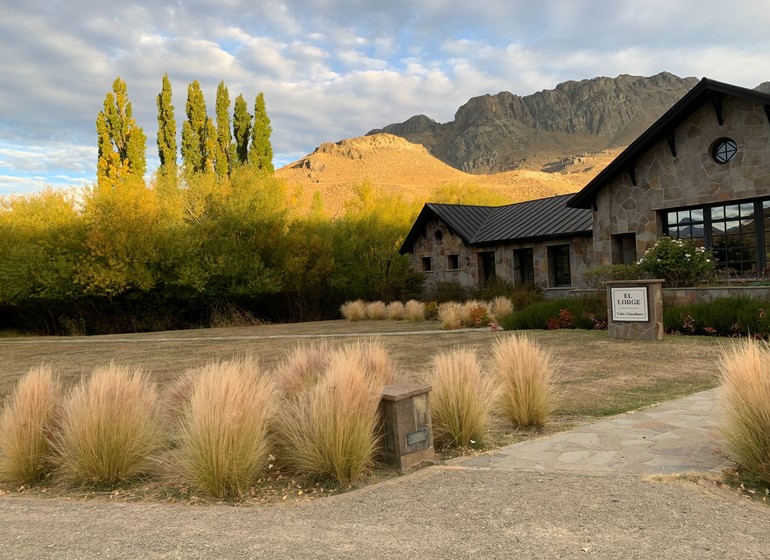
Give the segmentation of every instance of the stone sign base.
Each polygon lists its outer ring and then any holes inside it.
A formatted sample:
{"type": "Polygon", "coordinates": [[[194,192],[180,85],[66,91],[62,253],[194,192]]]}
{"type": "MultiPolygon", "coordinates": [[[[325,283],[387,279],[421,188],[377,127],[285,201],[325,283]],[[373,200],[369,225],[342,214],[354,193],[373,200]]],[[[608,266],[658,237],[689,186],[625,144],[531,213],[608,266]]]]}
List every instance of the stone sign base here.
{"type": "Polygon", "coordinates": [[[383,448],[380,454],[380,460],[403,471],[407,470],[421,462],[433,460],[435,456],[433,445],[429,398],[430,386],[424,384],[402,383],[384,387],[380,403],[380,410],[383,434],[383,448]]]}
{"type": "Polygon", "coordinates": [[[663,300],[662,287],[665,280],[656,279],[650,280],[610,281],[605,283],[607,298],[608,334],[612,338],[635,340],[662,340],[664,336],[663,313],[663,300]],[[640,297],[646,297],[646,301],[640,301],[640,297]]]}

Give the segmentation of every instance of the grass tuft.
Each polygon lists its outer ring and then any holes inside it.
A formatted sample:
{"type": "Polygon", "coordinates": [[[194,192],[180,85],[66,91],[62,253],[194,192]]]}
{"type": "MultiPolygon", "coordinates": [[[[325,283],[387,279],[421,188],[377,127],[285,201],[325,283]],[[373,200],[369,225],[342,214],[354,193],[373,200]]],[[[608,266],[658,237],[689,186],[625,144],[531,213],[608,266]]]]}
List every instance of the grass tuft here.
{"type": "Polygon", "coordinates": [[[491,301],[489,313],[491,319],[498,323],[500,319],[513,313],[514,309],[513,302],[509,297],[503,296],[497,296],[491,301]]]}
{"type": "Polygon", "coordinates": [[[465,447],[482,445],[490,424],[490,417],[494,396],[494,384],[482,372],[476,351],[458,348],[434,357],[431,371],[427,375],[426,381],[431,387],[430,401],[434,441],[438,447],[465,447]]]}
{"type": "Polygon", "coordinates": [[[340,312],[345,319],[349,321],[358,321],[366,319],[366,313],[367,305],[363,300],[347,301],[340,308],[340,312]]]}
{"type": "Polygon", "coordinates": [[[281,395],[287,398],[294,398],[301,394],[307,387],[314,385],[323,374],[328,365],[331,348],[324,341],[310,344],[296,345],[289,354],[275,369],[275,375],[281,395]]]}
{"type": "Polygon", "coordinates": [[[463,324],[460,311],[461,305],[454,302],[447,302],[439,304],[437,315],[439,322],[444,330],[453,330],[462,328],[463,324]]]}
{"type": "Polygon", "coordinates": [[[722,398],[724,417],[721,431],[738,463],[749,473],[766,483],[770,483],[770,345],[750,340],[734,345],[724,350],[720,359],[720,369],[722,377],[722,398]]]}
{"type": "Polygon", "coordinates": [[[387,319],[388,315],[387,308],[385,304],[381,301],[377,301],[373,302],[369,302],[366,306],[366,314],[367,318],[374,320],[382,320],[387,319]]]}
{"type": "Polygon", "coordinates": [[[405,315],[405,307],[403,303],[399,301],[392,301],[387,307],[388,318],[391,320],[399,321],[404,319],[405,315]]]}
{"type": "Polygon", "coordinates": [[[73,389],[64,401],[60,427],[53,442],[59,458],[59,472],[63,478],[77,484],[99,486],[111,486],[147,473],[153,465],[153,457],[163,444],[158,421],[158,400],[155,386],[146,379],[139,369],[112,363],[108,366],[94,369],[93,374],[73,389]]]}
{"type": "Polygon", "coordinates": [[[491,370],[496,376],[499,387],[499,399],[500,407],[505,416],[519,427],[543,427],[554,406],[553,361],[549,353],[537,343],[523,336],[508,336],[498,340],[493,348],[491,359],[491,370]]]}
{"type": "Polygon", "coordinates": [[[354,484],[372,460],[379,442],[377,433],[378,408],[382,387],[379,373],[367,373],[367,363],[363,350],[350,346],[332,354],[326,371],[314,386],[307,388],[301,396],[293,400],[284,400],[275,427],[279,448],[279,460],[295,472],[320,479],[333,479],[342,484],[354,484]]]}
{"type": "Polygon", "coordinates": [[[61,397],[61,387],[58,377],[54,377],[51,366],[39,366],[32,369],[19,380],[9,401],[0,417],[0,479],[26,484],[32,483],[41,479],[52,470],[52,451],[49,444],[49,440],[57,420],[61,397]]]}
{"type": "Polygon", "coordinates": [[[416,300],[409,300],[405,305],[405,319],[409,321],[415,321],[420,322],[425,320],[425,307],[424,303],[416,300]]]}
{"type": "Polygon", "coordinates": [[[267,467],[269,455],[268,426],[277,395],[273,381],[262,375],[254,359],[244,358],[229,361],[213,362],[200,369],[188,404],[180,420],[179,448],[174,455],[174,462],[184,479],[219,499],[240,497],[267,467]]]}

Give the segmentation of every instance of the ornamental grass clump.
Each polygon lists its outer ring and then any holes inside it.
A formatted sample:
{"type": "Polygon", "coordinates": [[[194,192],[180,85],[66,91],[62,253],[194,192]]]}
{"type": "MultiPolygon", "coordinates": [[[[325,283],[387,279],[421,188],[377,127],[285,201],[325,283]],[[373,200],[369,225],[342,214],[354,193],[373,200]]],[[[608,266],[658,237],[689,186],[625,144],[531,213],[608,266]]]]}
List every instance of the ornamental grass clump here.
{"type": "Polygon", "coordinates": [[[499,390],[498,404],[503,414],[518,427],[540,427],[544,425],[554,407],[553,360],[548,352],[538,344],[523,336],[509,336],[499,339],[494,345],[490,362],[490,369],[496,378],[499,390]]]}
{"type": "Polygon", "coordinates": [[[373,320],[385,320],[388,316],[387,306],[381,301],[376,301],[374,302],[369,302],[366,306],[366,317],[373,320]]]}
{"type": "Polygon", "coordinates": [[[415,300],[409,300],[405,305],[405,320],[412,321],[421,322],[425,320],[425,303],[415,300]]]}
{"type": "Polygon", "coordinates": [[[447,302],[439,304],[437,314],[438,320],[444,330],[453,330],[462,328],[463,324],[460,311],[461,305],[454,302],[447,302]]]}
{"type": "Polygon", "coordinates": [[[361,299],[357,300],[345,302],[340,308],[340,312],[345,319],[349,321],[358,321],[366,319],[367,304],[361,299]]]}
{"type": "Polygon", "coordinates": [[[476,351],[458,348],[434,357],[432,367],[426,377],[426,382],[431,386],[430,401],[433,435],[436,447],[465,447],[482,445],[490,424],[491,413],[495,390],[492,380],[483,373],[476,351]]]}
{"type": "Polygon", "coordinates": [[[61,385],[50,366],[40,366],[31,369],[19,380],[10,399],[0,417],[0,479],[22,484],[28,484],[38,481],[50,473],[53,467],[52,458],[52,451],[49,440],[55,428],[61,403],[61,385]]]}
{"type": "Polygon", "coordinates": [[[394,301],[387,305],[387,312],[389,320],[402,321],[405,317],[405,307],[403,303],[399,301],[394,301]]]}
{"type": "Polygon", "coordinates": [[[328,367],[316,384],[308,388],[296,399],[284,400],[275,424],[278,460],[292,471],[318,479],[331,479],[346,485],[355,483],[372,460],[379,444],[377,433],[378,408],[382,387],[373,381],[373,375],[367,375],[363,356],[352,351],[336,351],[330,358],[328,367]]]}
{"type": "Polygon", "coordinates": [[[52,443],[57,455],[59,465],[58,472],[63,478],[75,484],[97,486],[112,486],[150,472],[155,465],[154,459],[163,444],[158,418],[158,399],[155,385],[149,382],[138,368],[112,363],[105,367],[99,367],[69,393],[63,404],[60,423],[52,443]]]}
{"type": "Polygon", "coordinates": [[[766,484],[770,484],[770,346],[766,343],[761,343],[750,339],[744,342],[737,343],[724,350],[719,363],[721,372],[722,388],[723,422],[720,429],[735,459],[749,474],[758,478],[766,484]]]}
{"type": "Polygon", "coordinates": [[[503,318],[512,314],[514,310],[513,303],[509,297],[503,296],[496,296],[491,302],[489,308],[489,318],[494,322],[498,322],[503,318]]]}
{"type": "Polygon", "coordinates": [[[269,423],[277,398],[274,381],[262,374],[255,360],[250,357],[211,363],[198,370],[191,397],[180,419],[178,448],[173,455],[174,469],[188,482],[217,498],[228,499],[241,497],[267,467],[270,448],[268,436],[269,423]]]}
{"type": "Polygon", "coordinates": [[[307,388],[315,384],[323,374],[327,367],[332,350],[327,343],[315,343],[298,345],[292,349],[286,358],[276,366],[274,374],[281,394],[284,398],[295,398],[307,388]]]}

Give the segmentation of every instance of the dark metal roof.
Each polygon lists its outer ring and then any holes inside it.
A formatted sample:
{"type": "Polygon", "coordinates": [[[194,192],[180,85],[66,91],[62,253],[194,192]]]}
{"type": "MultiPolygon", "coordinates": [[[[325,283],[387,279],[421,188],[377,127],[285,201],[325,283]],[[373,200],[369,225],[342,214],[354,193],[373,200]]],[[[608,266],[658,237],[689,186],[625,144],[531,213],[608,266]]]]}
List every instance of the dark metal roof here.
{"type": "Polygon", "coordinates": [[[572,198],[571,194],[524,202],[496,208],[470,242],[474,245],[496,244],[502,242],[521,242],[576,235],[592,234],[592,214],[590,210],[566,207],[566,203],[572,198]]]}
{"type": "Polygon", "coordinates": [[[675,129],[701,107],[706,103],[710,103],[721,126],[722,122],[722,101],[724,96],[732,96],[752,100],[763,105],[767,116],[770,122],[770,95],[757,91],[704,78],[633,142],[611,163],[568,202],[569,206],[575,208],[591,208],[598,192],[624,172],[629,173],[635,185],[635,164],[638,159],[663,139],[667,140],[673,156],[676,157],[675,129]]]}
{"type": "Polygon", "coordinates": [[[545,239],[578,235],[590,235],[592,231],[592,216],[590,210],[566,207],[566,203],[573,195],[563,195],[554,197],[530,201],[498,207],[426,203],[401,247],[400,253],[405,254],[411,251],[415,242],[424,232],[429,221],[434,218],[440,219],[450,231],[459,236],[465,244],[470,246],[487,245],[505,242],[527,242],[545,239]]]}

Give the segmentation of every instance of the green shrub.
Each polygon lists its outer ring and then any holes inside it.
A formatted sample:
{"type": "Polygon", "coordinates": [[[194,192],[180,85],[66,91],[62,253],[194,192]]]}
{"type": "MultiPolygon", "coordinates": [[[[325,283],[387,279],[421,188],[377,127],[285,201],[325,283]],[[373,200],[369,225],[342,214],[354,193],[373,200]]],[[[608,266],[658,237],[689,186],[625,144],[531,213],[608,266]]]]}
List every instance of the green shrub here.
{"type": "Polygon", "coordinates": [[[766,337],[770,336],[770,301],[754,299],[743,297],[718,298],[708,302],[675,306],[664,306],[664,327],[667,332],[682,334],[690,334],[720,336],[755,336],[766,337]]]}
{"type": "Polygon", "coordinates": [[[434,441],[437,447],[455,447],[481,446],[488,430],[495,391],[493,381],[483,373],[475,350],[457,349],[434,357],[432,367],[426,378],[426,382],[431,386],[430,403],[434,441]]]}
{"type": "Polygon", "coordinates": [[[722,375],[722,393],[724,418],[721,430],[737,462],[751,475],[757,477],[765,483],[770,485],[770,347],[765,343],[759,343],[750,339],[742,343],[734,345],[723,352],[720,362],[720,368],[722,375]]]}
{"type": "Polygon", "coordinates": [[[622,264],[605,265],[594,267],[586,271],[583,278],[586,286],[590,288],[599,289],[604,289],[604,282],[620,280],[633,280],[647,278],[647,274],[642,269],[638,263],[622,264]]]}
{"type": "Polygon", "coordinates": [[[52,470],[52,452],[49,442],[49,438],[54,430],[61,402],[61,388],[58,378],[54,376],[50,366],[39,366],[30,370],[17,384],[11,397],[0,417],[0,479],[13,481],[17,483],[28,484],[40,479],[52,470]]]}
{"type": "Polygon", "coordinates": [[[510,295],[511,301],[515,310],[521,310],[533,304],[541,302],[545,300],[544,292],[540,287],[535,284],[523,284],[515,289],[510,295]]]}
{"type": "Polygon", "coordinates": [[[554,390],[552,380],[554,369],[553,361],[548,352],[538,344],[524,337],[508,336],[498,340],[493,348],[490,367],[497,380],[499,388],[499,399],[500,407],[504,415],[519,427],[540,427],[544,425],[553,408],[554,398],[554,390]]]}
{"type": "Polygon", "coordinates": [[[506,279],[495,277],[479,284],[471,290],[469,296],[474,299],[488,301],[500,296],[509,297],[517,290],[512,283],[506,279]]]}
{"type": "Polygon", "coordinates": [[[239,498],[266,468],[269,456],[268,432],[269,420],[276,401],[274,383],[260,373],[258,365],[253,359],[243,359],[210,363],[199,370],[189,401],[180,419],[179,447],[174,456],[174,464],[185,480],[217,498],[239,498]]]}
{"type": "Polygon", "coordinates": [[[596,329],[606,328],[607,315],[605,298],[603,294],[596,295],[548,300],[533,304],[520,310],[516,308],[514,312],[501,320],[500,324],[507,330],[530,329],[556,329],[563,328],[596,329]]]}
{"type": "Polygon", "coordinates": [[[457,282],[451,281],[440,281],[431,286],[427,291],[424,299],[427,301],[434,301],[441,303],[453,301],[458,302],[464,302],[468,297],[468,291],[462,285],[457,282]]]}
{"type": "Polygon", "coordinates": [[[111,486],[149,472],[154,465],[154,456],[162,447],[162,438],[158,420],[157,407],[158,401],[155,385],[149,382],[139,369],[112,363],[108,366],[96,368],[91,375],[72,390],[63,403],[61,422],[53,442],[59,462],[59,473],[67,480],[80,485],[111,486]]]}
{"type": "Polygon", "coordinates": [[[665,279],[668,287],[695,286],[713,280],[716,267],[716,260],[711,252],[701,247],[697,247],[692,240],[688,239],[675,240],[668,237],[663,237],[638,261],[638,266],[647,277],[665,279]]]}

